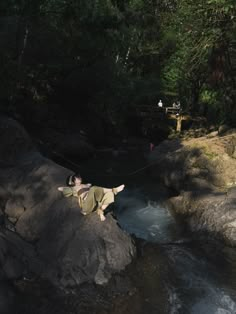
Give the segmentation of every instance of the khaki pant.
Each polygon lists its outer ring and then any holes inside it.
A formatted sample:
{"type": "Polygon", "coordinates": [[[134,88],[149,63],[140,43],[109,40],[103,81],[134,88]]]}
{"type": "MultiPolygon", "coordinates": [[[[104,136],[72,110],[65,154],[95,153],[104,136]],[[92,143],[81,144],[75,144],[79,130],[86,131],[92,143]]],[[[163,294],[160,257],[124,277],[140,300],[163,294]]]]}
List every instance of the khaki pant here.
{"type": "Polygon", "coordinates": [[[104,194],[104,190],[102,187],[94,186],[90,188],[87,198],[84,201],[82,200],[79,201],[81,207],[84,214],[88,214],[98,209],[102,206],[104,205],[108,205],[114,202],[114,195],[113,191],[109,191],[105,193],[104,194]]]}

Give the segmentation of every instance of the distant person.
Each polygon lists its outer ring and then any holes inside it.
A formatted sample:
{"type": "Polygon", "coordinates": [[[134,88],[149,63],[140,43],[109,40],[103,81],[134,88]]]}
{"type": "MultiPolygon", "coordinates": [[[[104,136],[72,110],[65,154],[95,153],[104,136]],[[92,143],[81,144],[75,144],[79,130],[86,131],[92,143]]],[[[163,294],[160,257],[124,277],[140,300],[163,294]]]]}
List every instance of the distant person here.
{"type": "Polygon", "coordinates": [[[181,108],[180,100],[179,102],[178,100],[176,107],[176,108],[180,110],[181,108]]]}
{"type": "Polygon", "coordinates": [[[159,108],[162,108],[163,106],[163,104],[161,100],[159,100],[158,105],[159,108]]]}
{"type": "Polygon", "coordinates": [[[78,198],[79,207],[81,208],[81,214],[86,215],[96,210],[99,216],[101,221],[103,221],[106,219],[104,213],[105,209],[112,203],[114,202],[114,196],[123,190],[125,186],[123,185],[113,188],[107,188],[96,186],[92,186],[90,183],[86,184],[82,184],[82,179],[79,174],[74,174],[67,178],[67,187],[58,187],[58,190],[62,192],[65,197],[74,196],[78,198]]]}
{"type": "Polygon", "coordinates": [[[155,147],[155,145],[153,143],[150,143],[149,148],[151,153],[154,149],[155,147]]]}

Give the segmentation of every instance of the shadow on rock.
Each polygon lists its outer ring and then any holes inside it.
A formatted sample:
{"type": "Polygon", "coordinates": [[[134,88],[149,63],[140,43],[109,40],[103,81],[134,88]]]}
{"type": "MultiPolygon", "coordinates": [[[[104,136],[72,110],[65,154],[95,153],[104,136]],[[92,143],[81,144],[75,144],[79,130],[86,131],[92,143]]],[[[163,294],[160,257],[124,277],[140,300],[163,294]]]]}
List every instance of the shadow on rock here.
{"type": "MultiPolygon", "coordinates": [[[[25,276],[32,277],[36,276],[48,280],[56,286],[65,289],[78,286],[83,283],[92,282],[99,284],[106,284],[113,274],[122,270],[130,263],[135,255],[135,247],[129,235],[122,231],[113,217],[109,214],[105,222],[100,221],[98,215],[94,213],[85,217],[81,215],[76,198],[63,198],[57,187],[64,184],[65,178],[72,172],[56,164],[40,155],[35,149],[28,136],[22,127],[11,119],[3,120],[4,128],[8,129],[12,135],[9,141],[9,145],[14,147],[14,151],[8,145],[6,137],[9,133],[5,132],[1,133],[1,140],[4,140],[5,146],[0,149],[0,159],[3,166],[0,173],[1,186],[0,190],[2,214],[5,218],[4,222],[9,221],[13,228],[4,235],[2,250],[7,253],[1,255],[0,262],[3,269],[10,265],[9,256],[18,252],[19,264],[11,266],[14,274],[10,279],[15,279],[25,276]],[[21,141],[15,143],[13,134],[21,134],[21,141]],[[9,232],[14,235],[9,245],[9,232]],[[20,240],[20,246],[16,246],[20,240]],[[24,147],[24,136],[26,143],[24,147]],[[18,150],[18,155],[14,152],[18,150]],[[20,267],[18,272],[15,270],[20,267]]],[[[3,223],[2,229],[6,230],[7,225],[3,223]]],[[[5,275],[9,279],[10,271],[5,275]]]]}
{"type": "Polygon", "coordinates": [[[235,201],[236,197],[232,197],[235,193],[236,188],[229,189],[229,186],[236,181],[236,176],[234,171],[235,161],[227,153],[227,149],[223,150],[222,139],[216,138],[212,142],[212,139],[201,138],[197,140],[193,140],[189,142],[181,142],[180,140],[166,141],[159,145],[150,156],[150,161],[152,164],[150,175],[162,182],[173,191],[173,197],[169,200],[168,205],[176,213],[185,216],[189,226],[192,231],[203,232],[222,239],[228,244],[234,246],[236,245],[236,203],[235,201]]]}

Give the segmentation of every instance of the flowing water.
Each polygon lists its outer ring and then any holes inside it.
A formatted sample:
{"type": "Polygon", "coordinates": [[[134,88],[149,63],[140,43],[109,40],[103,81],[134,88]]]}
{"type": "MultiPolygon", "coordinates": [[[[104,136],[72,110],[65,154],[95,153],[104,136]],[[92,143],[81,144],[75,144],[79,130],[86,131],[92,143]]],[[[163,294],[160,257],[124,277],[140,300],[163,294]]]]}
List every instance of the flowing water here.
{"type": "MultiPolygon", "coordinates": [[[[132,190],[124,192],[117,202],[118,209],[117,214],[120,224],[126,231],[150,242],[154,242],[160,246],[161,251],[165,258],[160,259],[160,263],[157,268],[164,273],[162,275],[163,288],[167,293],[169,300],[169,305],[166,313],[196,314],[201,313],[217,314],[236,313],[236,278],[235,274],[236,266],[236,255],[233,249],[222,247],[213,242],[211,243],[199,242],[186,233],[181,223],[177,222],[168,210],[159,205],[158,202],[148,200],[147,196],[139,190],[132,190]]],[[[155,313],[156,304],[154,298],[154,304],[150,308],[149,313],[155,313]]]]}
{"type": "MultiPolygon", "coordinates": [[[[106,165],[107,169],[112,169],[111,178],[116,178],[116,184],[128,182],[126,189],[118,197],[115,205],[117,218],[121,227],[129,233],[156,245],[156,249],[152,250],[149,256],[149,269],[151,274],[148,279],[137,271],[137,275],[140,279],[145,299],[143,313],[214,314],[231,314],[236,313],[236,253],[234,249],[223,246],[206,238],[198,240],[195,235],[187,233],[183,222],[176,219],[163,204],[166,196],[156,182],[151,179],[147,171],[136,176],[123,178],[115,175],[125,171],[127,163],[115,159],[106,165]],[[160,290],[165,291],[164,298],[158,298],[160,290]],[[122,170],[118,168],[122,163],[122,170]],[[160,302],[166,303],[164,307],[160,302]]],[[[133,169],[141,166],[134,157],[130,157],[128,165],[132,165],[133,169]]],[[[114,183],[106,176],[100,176],[100,180],[110,184],[114,183]]],[[[149,253],[144,248],[144,255],[149,253]]]]}

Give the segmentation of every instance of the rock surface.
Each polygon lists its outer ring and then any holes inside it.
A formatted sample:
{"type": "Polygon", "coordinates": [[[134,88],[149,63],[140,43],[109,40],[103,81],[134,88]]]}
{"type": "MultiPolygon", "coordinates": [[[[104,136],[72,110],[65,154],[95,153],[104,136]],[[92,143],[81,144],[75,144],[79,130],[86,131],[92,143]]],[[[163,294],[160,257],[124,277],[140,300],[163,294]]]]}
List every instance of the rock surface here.
{"type": "Polygon", "coordinates": [[[236,245],[236,197],[232,199],[231,195],[236,195],[236,188],[232,188],[225,192],[219,192],[201,193],[201,191],[196,192],[182,192],[180,196],[174,197],[169,200],[169,206],[178,214],[185,215],[187,219],[190,230],[194,232],[201,232],[223,241],[228,245],[235,247],[236,245]]]}
{"type": "Polygon", "coordinates": [[[101,222],[96,213],[84,217],[80,212],[76,198],[64,198],[56,188],[64,183],[65,177],[72,172],[62,167],[45,158],[36,151],[29,137],[23,128],[17,123],[10,119],[1,118],[1,130],[0,139],[5,147],[1,146],[0,155],[1,164],[0,179],[0,208],[4,217],[0,231],[1,249],[0,253],[1,279],[16,279],[23,276],[31,277],[36,275],[48,280],[56,286],[64,289],[77,286],[86,282],[94,282],[98,284],[103,284],[107,282],[113,273],[121,271],[131,262],[135,252],[134,244],[130,237],[120,229],[112,215],[108,214],[105,222],[101,222]]]}
{"type": "Polygon", "coordinates": [[[166,141],[159,145],[150,155],[150,160],[152,163],[151,175],[157,178],[174,191],[177,196],[170,199],[169,204],[174,211],[179,214],[185,216],[192,231],[206,231],[207,233],[222,239],[228,244],[232,246],[236,246],[236,204],[235,200],[236,188],[236,159],[234,155],[235,150],[236,136],[235,132],[223,136],[206,136],[199,138],[184,140],[178,140],[166,141]]]}

